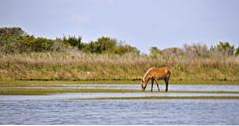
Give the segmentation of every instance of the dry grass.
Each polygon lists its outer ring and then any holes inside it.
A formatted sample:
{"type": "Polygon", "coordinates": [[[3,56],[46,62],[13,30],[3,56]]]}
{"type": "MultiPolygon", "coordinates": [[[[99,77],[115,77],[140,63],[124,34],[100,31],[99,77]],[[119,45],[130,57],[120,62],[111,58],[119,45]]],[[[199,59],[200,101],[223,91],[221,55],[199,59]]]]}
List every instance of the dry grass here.
{"type": "Polygon", "coordinates": [[[0,80],[137,80],[141,78],[146,70],[150,67],[154,66],[158,67],[166,65],[171,67],[172,73],[172,79],[180,81],[189,81],[193,80],[200,81],[205,81],[209,80],[216,81],[239,81],[239,57],[209,57],[205,58],[201,57],[190,58],[186,56],[175,56],[171,57],[161,56],[156,57],[144,56],[129,54],[121,56],[117,55],[101,54],[88,54],[82,53],[78,51],[69,51],[67,52],[56,52],[34,53],[12,54],[4,55],[0,55],[0,80]]]}

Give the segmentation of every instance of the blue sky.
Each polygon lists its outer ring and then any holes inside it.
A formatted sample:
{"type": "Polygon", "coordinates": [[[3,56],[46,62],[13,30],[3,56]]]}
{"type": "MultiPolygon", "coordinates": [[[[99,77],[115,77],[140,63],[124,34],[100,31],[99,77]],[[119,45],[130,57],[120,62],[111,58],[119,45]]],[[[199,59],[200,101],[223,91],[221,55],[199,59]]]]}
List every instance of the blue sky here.
{"type": "Polygon", "coordinates": [[[161,49],[172,47],[181,47],[185,44],[200,43],[209,45],[214,45],[219,41],[229,41],[238,46],[239,40],[239,0],[0,0],[0,26],[19,26],[29,33],[38,36],[43,36],[51,38],[60,37],[64,35],[79,35],[86,41],[95,40],[99,37],[104,36],[112,37],[126,42],[138,48],[143,52],[147,53],[150,47],[155,46],[161,49]]]}

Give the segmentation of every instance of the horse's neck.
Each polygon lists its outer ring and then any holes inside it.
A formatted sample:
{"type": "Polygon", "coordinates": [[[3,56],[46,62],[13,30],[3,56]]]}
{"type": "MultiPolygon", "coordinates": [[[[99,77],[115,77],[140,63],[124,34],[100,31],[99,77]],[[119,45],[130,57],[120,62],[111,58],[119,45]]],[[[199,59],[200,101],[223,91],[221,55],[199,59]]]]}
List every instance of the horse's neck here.
{"type": "Polygon", "coordinates": [[[145,74],[143,78],[144,82],[145,81],[149,79],[149,76],[148,78],[150,70],[148,70],[145,74]]]}
{"type": "Polygon", "coordinates": [[[147,84],[148,83],[150,79],[148,75],[145,77],[146,86],[147,84]]]}

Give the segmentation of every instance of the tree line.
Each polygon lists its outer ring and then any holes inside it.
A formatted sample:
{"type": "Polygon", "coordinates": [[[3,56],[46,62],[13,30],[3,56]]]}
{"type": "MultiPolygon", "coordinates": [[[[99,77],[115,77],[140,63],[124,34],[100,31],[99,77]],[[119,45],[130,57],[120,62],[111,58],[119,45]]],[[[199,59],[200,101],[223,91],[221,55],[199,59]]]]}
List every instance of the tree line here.
{"type": "Polygon", "coordinates": [[[118,54],[120,55],[128,53],[134,53],[139,54],[140,52],[137,48],[112,38],[108,37],[104,37],[104,36],[99,38],[95,41],[87,42],[83,42],[81,37],[70,36],[61,38],[51,39],[46,38],[42,37],[35,37],[32,35],[27,34],[27,33],[20,28],[19,27],[15,27],[13,28],[0,28],[0,52],[3,53],[15,53],[32,52],[36,52],[57,51],[62,51],[72,49],[76,49],[86,53],[96,53],[100,54],[105,53],[114,54],[118,54]]]}
{"type": "MultiPolygon", "coordinates": [[[[109,54],[116,54],[121,55],[129,53],[133,53],[139,55],[140,53],[139,49],[123,42],[112,38],[103,36],[94,41],[87,42],[83,42],[81,37],[77,36],[70,36],[61,38],[51,39],[46,38],[42,37],[37,37],[28,34],[19,27],[4,27],[0,29],[0,53],[12,53],[35,52],[58,51],[63,51],[67,50],[76,49],[86,53],[109,54]]],[[[218,42],[216,45],[209,47],[205,45],[199,44],[186,45],[182,48],[168,48],[162,50],[156,47],[151,47],[149,55],[154,57],[161,56],[180,56],[184,55],[192,57],[198,56],[203,57],[207,57],[215,55],[216,56],[239,56],[239,47],[235,47],[234,45],[229,42],[218,42]]]]}

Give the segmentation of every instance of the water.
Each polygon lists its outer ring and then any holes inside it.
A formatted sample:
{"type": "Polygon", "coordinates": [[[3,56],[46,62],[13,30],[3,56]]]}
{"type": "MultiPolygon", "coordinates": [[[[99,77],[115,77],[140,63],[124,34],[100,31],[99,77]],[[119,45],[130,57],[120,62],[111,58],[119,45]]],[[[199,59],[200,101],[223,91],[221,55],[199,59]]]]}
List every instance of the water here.
{"type": "MultiPolygon", "coordinates": [[[[218,85],[211,86],[203,85],[170,85],[170,91],[184,91],[180,93],[176,92],[160,93],[162,92],[155,92],[109,93],[73,93],[46,95],[40,95],[36,96],[32,95],[18,95],[0,96],[0,124],[235,124],[239,125],[239,100],[237,99],[232,100],[226,99],[173,99],[134,99],[114,100],[110,97],[119,97],[123,98],[128,97],[149,97],[153,96],[162,97],[176,97],[187,96],[191,97],[198,96],[224,96],[228,97],[235,96],[239,96],[239,93],[234,93],[239,91],[239,86],[227,85],[228,86],[218,85]],[[235,91],[230,93],[208,93],[211,91],[235,91]],[[194,93],[191,91],[206,91],[202,92],[194,93]],[[97,98],[109,98],[106,100],[101,100],[97,98]]],[[[139,85],[122,85],[108,84],[104,85],[90,84],[88,85],[67,85],[67,87],[49,87],[52,88],[100,88],[104,89],[108,88],[113,89],[126,89],[141,90],[139,85]]],[[[44,87],[22,87],[25,88],[46,88],[44,87]]]]}
{"type": "Polygon", "coordinates": [[[182,100],[15,100],[0,100],[0,124],[239,124],[239,100],[186,100],[180,99],[182,100]]]}
{"type": "Polygon", "coordinates": [[[149,92],[142,92],[138,93],[66,93],[62,94],[42,95],[3,95],[1,96],[0,94],[0,102],[4,101],[5,100],[13,100],[17,101],[22,100],[81,100],[102,99],[109,99],[116,98],[120,99],[135,98],[147,98],[151,97],[166,98],[172,97],[176,98],[189,97],[230,97],[239,97],[239,93],[171,93],[149,92]]]}
{"type": "MultiPolygon", "coordinates": [[[[46,88],[51,89],[51,88],[56,89],[63,89],[61,88],[70,89],[118,89],[137,90],[142,90],[140,84],[63,84],[60,86],[51,86],[45,87],[37,86],[31,87],[33,86],[27,87],[17,87],[20,88],[31,88],[42,89],[46,88]]],[[[169,90],[172,91],[239,91],[239,86],[237,85],[173,85],[169,84],[169,90]]],[[[163,92],[165,89],[165,84],[160,84],[160,88],[163,92]]],[[[149,83],[146,89],[146,90],[150,90],[151,89],[151,85],[149,83]]],[[[154,85],[154,90],[157,91],[157,87],[158,86],[154,85]]]]}

